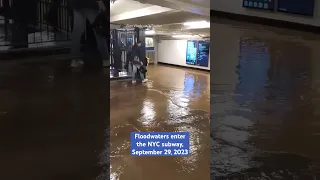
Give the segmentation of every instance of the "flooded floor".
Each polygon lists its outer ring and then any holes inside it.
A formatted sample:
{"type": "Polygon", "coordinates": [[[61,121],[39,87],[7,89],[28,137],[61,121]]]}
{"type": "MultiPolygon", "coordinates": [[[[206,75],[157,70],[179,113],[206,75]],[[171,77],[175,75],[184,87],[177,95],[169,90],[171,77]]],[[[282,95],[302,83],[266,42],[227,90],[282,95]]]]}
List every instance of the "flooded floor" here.
{"type": "MultiPolygon", "coordinates": [[[[162,66],[150,66],[148,72],[149,83],[132,85],[131,81],[116,81],[110,83],[110,101],[111,109],[110,130],[111,180],[144,180],[183,179],[196,180],[209,179],[209,173],[214,180],[319,180],[320,163],[320,37],[313,34],[230,21],[222,21],[211,17],[211,76],[206,72],[162,66]],[[193,153],[188,157],[131,157],[129,151],[129,134],[133,131],[191,131],[191,147],[193,153]],[[209,127],[208,111],[212,120],[209,127]],[[209,143],[209,129],[211,138],[209,143]],[[209,167],[211,163],[211,174],[209,167]]],[[[0,179],[15,180],[99,179],[104,180],[108,178],[107,147],[108,111],[109,73],[95,73],[69,72],[55,63],[42,63],[0,62],[0,170],[0,179]]]]}
{"type": "Polygon", "coordinates": [[[189,180],[206,179],[210,179],[210,172],[209,165],[210,161],[209,128],[209,107],[210,95],[209,72],[197,71],[184,68],[183,69],[157,65],[159,66],[149,66],[147,78],[151,80],[145,84],[132,84],[131,81],[115,81],[111,82],[110,93],[111,116],[110,123],[110,139],[111,145],[110,149],[111,175],[111,180],[143,180],[184,179],[189,180]],[[191,133],[190,138],[191,155],[187,157],[136,157],[130,156],[130,132],[136,131],[165,131],[169,132],[176,131],[186,131],[191,133]]]}
{"type": "Polygon", "coordinates": [[[211,177],[215,180],[294,180],[315,180],[320,178],[320,62],[320,36],[309,33],[304,33],[286,29],[282,29],[229,21],[223,22],[217,19],[211,19],[211,98],[211,177]]]}
{"type": "Polygon", "coordinates": [[[109,174],[107,170],[109,166],[107,160],[107,127],[109,115],[107,109],[109,109],[109,72],[105,73],[94,73],[79,71],[75,72],[71,72],[65,66],[55,62],[12,61],[8,62],[0,62],[0,140],[1,144],[0,153],[0,179],[13,180],[51,180],[66,179],[106,180],[109,174]]]}

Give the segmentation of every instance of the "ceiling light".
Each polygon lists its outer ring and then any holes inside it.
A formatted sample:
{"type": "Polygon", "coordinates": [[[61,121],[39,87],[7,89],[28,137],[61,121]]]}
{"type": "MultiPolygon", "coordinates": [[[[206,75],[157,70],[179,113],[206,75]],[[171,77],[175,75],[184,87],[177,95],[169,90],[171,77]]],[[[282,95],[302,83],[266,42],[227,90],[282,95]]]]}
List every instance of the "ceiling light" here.
{"type": "Polygon", "coordinates": [[[155,31],[153,30],[148,30],[150,31],[145,31],[146,36],[147,35],[151,35],[155,34],[155,31]]]}
{"type": "Polygon", "coordinates": [[[198,36],[193,35],[174,35],[171,37],[176,38],[194,38],[198,36]]]}
{"type": "Polygon", "coordinates": [[[210,28],[210,22],[204,21],[197,21],[195,22],[186,22],[185,21],[184,26],[186,26],[186,29],[199,29],[206,28],[210,28]]]}

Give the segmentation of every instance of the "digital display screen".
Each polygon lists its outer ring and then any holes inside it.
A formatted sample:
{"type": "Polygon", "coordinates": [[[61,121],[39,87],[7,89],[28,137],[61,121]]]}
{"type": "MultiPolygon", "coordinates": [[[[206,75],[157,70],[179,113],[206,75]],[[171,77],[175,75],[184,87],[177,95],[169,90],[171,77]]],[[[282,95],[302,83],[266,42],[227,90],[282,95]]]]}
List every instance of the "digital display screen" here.
{"type": "Polygon", "coordinates": [[[275,4],[275,0],[243,0],[243,7],[250,8],[258,9],[262,9],[267,10],[274,11],[275,4]]]}
{"type": "Polygon", "coordinates": [[[209,61],[208,63],[209,59],[209,53],[210,41],[199,41],[198,43],[197,64],[197,65],[202,66],[208,67],[209,61]]]}
{"type": "Polygon", "coordinates": [[[283,12],[285,12],[295,14],[310,16],[313,16],[314,14],[314,10],[315,0],[278,0],[278,11],[283,12]]]}
{"type": "Polygon", "coordinates": [[[192,65],[196,65],[197,61],[197,41],[189,41],[191,40],[187,41],[186,59],[186,64],[192,65]]]}

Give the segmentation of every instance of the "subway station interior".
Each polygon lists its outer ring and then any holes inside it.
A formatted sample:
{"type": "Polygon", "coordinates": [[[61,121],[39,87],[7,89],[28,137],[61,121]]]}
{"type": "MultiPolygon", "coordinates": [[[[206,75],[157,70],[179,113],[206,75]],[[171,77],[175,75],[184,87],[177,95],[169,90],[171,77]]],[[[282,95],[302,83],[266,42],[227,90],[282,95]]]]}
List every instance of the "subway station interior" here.
{"type": "Polygon", "coordinates": [[[67,0],[0,0],[0,142],[3,142],[0,149],[0,179],[13,180],[27,179],[40,180],[75,179],[84,180],[150,180],[177,179],[194,180],[210,179],[225,180],[230,179],[315,180],[320,178],[320,122],[320,50],[320,4],[312,0],[237,0],[115,0],[110,0],[110,20],[109,59],[101,59],[95,48],[94,33],[88,23],[82,41],[84,52],[84,68],[69,68],[68,56],[73,25],[73,17],[67,0]],[[130,157],[130,132],[141,132],[145,131],[190,132],[190,157],[130,157]],[[131,56],[132,46],[140,40],[142,45],[142,56],[148,59],[147,82],[132,83],[132,71],[131,56]]]}
{"type": "MultiPolygon", "coordinates": [[[[210,44],[210,18],[209,1],[201,1],[197,3],[177,1],[152,1],[142,2],[126,0],[118,0],[110,6],[110,21],[117,31],[129,31],[135,27],[139,27],[139,33],[129,33],[139,37],[135,41],[140,40],[145,48],[145,56],[150,59],[147,68],[147,74],[148,82],[141,84],[132,84],[131,80],[111,81],[110,88],[110,101],[111,105],[110,114],[110,179],[114,180],[123,179],[198,179],[209,179],[209,158],[205,155],[210,152],[209,139],[209,128],[210,74],[209,45],[201,60],[195,61],[197,53],[189,53],[199,44],[210,44]],[[142,160],[138,157],[130,156],[130,133],[136,131],[189,131],[193,133],[191,142],[194,153],[186,158],[178,158],[164,157],[160,158],[152,157],[147,157],[142,160]],[[117,29],[120,24],[124,25],[123,29],[117,29]]],[[[131,76],[130,69],[123,68],[126,64],[124,59],[126,52],[122,52],[122,67],[122,77],[131,76]]]]}
{"type": "MultiPolygon", "coordinates": [[[[159,1],[156,5],[134,1],[125,1],[119,0],[111,4],[110,14],[111,44],[110,56],[111,68],[111,79],[123,78],[131,75],[128,62],[130,58],[130,52],[136,41],[141,41],[144,49],[142,57],[148,57],[150,64],[155,64],[162,63],[171,64],[179,66],[187,66],[185,62],[186,46],[188,40],[200,40],[209,41],[210,34],[209,11],[208,9],[203,9],[200,7],[193,9],[196,13],[178,9],[172,9],[177,6],[174,2],[165,6],[159,1]],[[170,59],[161,56],[165,54],[172,54],[170,59]],[[175,52],[179,52],[177,56],[173,56],[175,52]]],[[[209,60],[203,65],[190,64],[195,68],[209,70],[209,60]]]]}

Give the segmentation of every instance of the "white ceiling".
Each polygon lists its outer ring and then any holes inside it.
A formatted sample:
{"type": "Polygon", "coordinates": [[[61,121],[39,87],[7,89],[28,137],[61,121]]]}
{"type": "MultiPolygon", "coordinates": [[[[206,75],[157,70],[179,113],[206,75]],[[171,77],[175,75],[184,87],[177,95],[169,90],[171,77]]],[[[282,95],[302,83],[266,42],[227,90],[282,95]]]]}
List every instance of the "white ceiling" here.
{"type": "Polygon", "coordinates": [[[167,12],[140,17],[118,21],[114,22],[120,24],[133,24],[150,25],[148,24],[160,25],[169,24],[182,23],[190,21],[210,21],[210,17],[205,17],[197,14],[193,14],[188,12],[182,11],[169,11],[171,12],[167,12]]]}
{"type": "Polygon", "coordinates": [[[118,0],[113,4],[109,4],[111,5],[110,10],[110,15],[111,17],[117,15],[127,12],[133,11],[136,10],[141,9],[152,6],[153,5],[147,4],[143,4],[136,1],[130,0],[118,0]]]}
{"type": "Polygon", "coordinates": [[[136,0],[142,3],[144,3],[156,5],[173,9],[178,10],[188,11],[189,12],[206,16],[210,16],[210,0],[136,0]]]}
{"type": "Polygon", "coordinates": [[[185,33],[202,34],[209,37],[210,32],[209,28],[205,29],[191,30],[185,30],[182,23],[192,21],[210,21],[210,8],[207,13],[206,7],[210,7],[210,5],[206,5],[211,2],[208,0],[141,0],[137,1],[129,0],[118,0],[111,6],[110,13],[110,22],[118,24],[145,25],[149,25],[151,24],[155,25],[154,30],[156,30],[157,34],[172,34],[185,33]]]}

